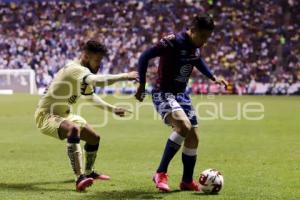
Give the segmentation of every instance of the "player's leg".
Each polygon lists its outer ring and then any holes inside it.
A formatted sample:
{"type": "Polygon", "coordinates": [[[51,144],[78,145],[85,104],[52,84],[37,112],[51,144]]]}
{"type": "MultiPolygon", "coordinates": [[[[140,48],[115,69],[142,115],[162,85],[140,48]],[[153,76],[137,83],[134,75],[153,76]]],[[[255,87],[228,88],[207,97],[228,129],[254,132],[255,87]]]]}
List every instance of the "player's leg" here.
{"type": "Polygon", "coordinates": [[[157,111],[163,118],[166,124],[173,126],[173,131],[168,139],[158,168],[156,173],[153,178],[157,188],[163,191],[170,191],[167,181],[168,181],[167,173],[168,165],[180,148],[184,140],[187,133],[191,128],[191,125],[186,115],[181,107],[176,100],[174,96],[170,95],[166,96],[166,94],[162,93],[152,93],[152,99],[157,111]]]}
{"type": "Polygon", "coordinates": [[[67,138],[67,153],[70,160],[71,165],[74,172],[77,177],[76,188],[78,191],[82,191],[93,183],[93,178],[86,178],[83,173],[82,162],[82,153],[80,145],[80,129],[78,125],[71,121],[65,118],[55,115],[41,111],[36,111],[35,116],[37,126],[43,134],[62,140],[67,138]]]}
{"type": "Polygon", "coordinates": [[[60,123],[58,130],[58,134],[60,138],[62,140],[66,138],[67,140],[67,153],[70,160],[70,163],[73,170],[76,176],[77,176],[76,187],[77,190],[80,191],[84,190],[85,188],[89,186],[93,183],[93,179],[85,177],[83,171],[82,156],[82,152],[80,144],[80,127],[74,123],[68,120],[65,120],[60,123]]]}
{"type": "Polygon", "coordinates": [[[185,113],[181,110],[177,110],[167,115],[165,119],[166,123],[170,124],[173,128],[173,131],[167,141],[161,161],[159,166],[157,170],[157,173],[162,173],[160,172],[166,173],[170,162],[173,158],[180,148],[182,144],[185,139],[186,135],[190,132],[191,128],[191,124],[185,113]]]}
{"type": "Polygon", "coordinates": [[[87,124],[81,129],[81,133],[80,136],[82,140],[86,141],[85,146],[84,144],[85,160],[85,174],[89,177],[94,178],[92,179],[108,180],[111,178],[110,177],[106,175],[97,173],[94,169],[95,159],[96,161],[97,154],[99,147],[100,142],[100,138],[99,134],[89,125],[87,124]]]}
{"type": "Polygon", "coordinates": [[[182,160],[184,168],[183,170],[183,174],[182,181],[186,183],[189,183],[193,181],[193,176],[194,168],[196,163],[197,157],[197,151],[199,139],[198,138],[197,128],[192,128],[192,129],[187,136],[185,140],[184,145],[182,151],[182,160]]]}
{"type": "Polygon", "coordinates": [[[95,130],[94,130],[87,124],[82,128],[81,133],[81,139],[85,141],[86,142],[84,146],[85,162],[85,174],[89,174],[93,172],[93,169],[99,147],[100,139],[99,133],[98,135],[95,130]]]}
{"type": "Polygon", "coordinates": [[[156,187],[163,191],[167,191],[166,192],[170,191],[170,189],[167,182],[168,181],[167,172],[168,167],[171,161],[180,148],[184,140],[186,135],[187,135],[191,128],[191,125],[185,113],[181,110],[176,110],[166,116],[166,122],[172,125],[173,127],[173,131],[167,141],[160,164],[155,175],[153,179],[156,184],[156,187]]]}
{"type": "Polygon", "coordinates": [[[188,117],[192,127],[186,136],[183,147],[182,152],[183,173],[182,180],[180,186],[181,190],[192,190],[199,191],[199,184],[195,181],[193,181],[193,175],[196,162],[197,158],[197,150],[199,141],[197,128],[198,124],[196,115],[191,103],[191,101],[188,95],[183,95],[182,98],[183,98],[185,103],[181,105],[184,111],[188,117]]]}
{"type": "Polygon", "coordinates": [[[84,146],[86,162],[85,170],[87,177],[89,177],[95,179],[107,180],[111,178],[110,177],[106,175],[102,175],[98,174],[94,171],[93,170],[94,163],[97,156],[97,152],[99,147],[100,137],[98,133],[89,125],[87,123],[85,119],[78,115],[70,114],[67,119],[71,121],[80,127],[80,139],[84,140],[86,143],[84,146]]]}
{"type": "Polygon", "coordinates": [[[73,170],[76,176],[78,177],[83,174],[82,159],[82,152],[80,144],[80,128],[75,124],[74,123],[67,120],[64,120],[60,125],[58,131],[59,135],[61,139],[67,139],[67,153],[73,170]]]}
{"type": "Polygon", "coordinates": [[[197,150],[199,141],[198,137],[197,128],[192,128],[192,129],[188,134],[184,142],[184,145],[182,151],[183,174],[180,186],[181,190],[193,190],[198,191],[200,190],[199,185],[196,181],[193,180],[193,175],[196,162],[197,158],[197,150]]]}

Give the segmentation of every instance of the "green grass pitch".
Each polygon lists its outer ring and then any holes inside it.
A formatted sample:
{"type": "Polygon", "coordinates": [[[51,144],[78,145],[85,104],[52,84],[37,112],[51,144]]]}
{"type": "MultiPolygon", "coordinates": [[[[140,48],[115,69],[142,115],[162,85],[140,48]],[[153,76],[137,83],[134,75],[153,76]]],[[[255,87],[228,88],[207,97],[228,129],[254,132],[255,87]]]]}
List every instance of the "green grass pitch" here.
{"type": "MultiPolygon", "coordinates": [[[[116,120],[110,114],[108,124],[104,127],[96,129],[101,135],[101,144],[96,165],[97,169],[112,176],[112,180],[106,182],[98,181],[84,193],[77,193],[74,188],[74,178],[66,154],[65,143],[43,135],[36,129],[33,119],[33,115],[39,96],[21,95],[0,96],[0,153],[0,200],[32,200],[41,199],[46,200],[83,199],[87,200],[114,199],[193,199],[256,200],[279,199],[295,200],[300,199],[300,97],[250,96],[218,96],[211,98],[197,96],[193,97],[193,103],[206,102],[218,103],[223,101],[224,115],[231,116],[237,112],[238,103],[243,105],[247,102],[261,102],[264,106],[264,120],[250,121],[243,118],[239,120],[200,120],[200,146],[198,152],[198,159],[195,171],[195,178],[198,178],[201,171],[208,168],[217,168],[224,174],[225,184],[219,195],[203,195],[190,192],[178,192],[178,186],[182,172],[181,155],[177,154],[169,167],[170,185],[174,192],[167,194],[159,193],[150,179],[158,164],[167,138],[171,132],[170,128],[165,126],[159,119],[154,120],[153,109],[148,98],[145,106],[140,107],[139,120],[136,119],[137,111],[131,120],[116,120]]],[[[82,113],[89,122],[95,124],[103,121],[103,112],[85,106],[82,113]]],[[[123,104],[130,102],[134,105],[142,105],[127,96],[120,100],[114,97],[105,97],[107,101],[123,104]]],[[[200,112],[204,117],[208,112],[203,105],[200,112]]]]}

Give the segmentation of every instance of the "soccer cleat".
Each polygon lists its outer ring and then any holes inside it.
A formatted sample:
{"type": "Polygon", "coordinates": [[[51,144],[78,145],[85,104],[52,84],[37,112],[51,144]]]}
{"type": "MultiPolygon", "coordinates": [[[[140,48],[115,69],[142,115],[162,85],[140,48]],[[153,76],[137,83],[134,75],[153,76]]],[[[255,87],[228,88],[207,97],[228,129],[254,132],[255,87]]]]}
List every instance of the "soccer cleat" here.
{"type": "Polygon", "coordinates": [[[76,189],[79,193],[80,192],[84,190],[88,187],[92,185],[93,183],[93,179],[91,178],[89,178],[84,175],[80,175],[77,180],[76,183],[76,189]]]}
{"type": "Polygon", "coordinates": [[[94,171],[88,175],[86,175],[87,178],[91,178],[95,180],[97,179],[100,180],[110,180],[110,176],[102,174],[98,174],[98,173],[94,171]]]}
{"type": "Polygon", "coordinates": [[[153,177],[153,181],[156,185],[156,189],[157,188],[161,191],[165,192],[169,192],[171,191],[168,185],[168,176],[167,174],[162,172],[163,173],[156,173],[153,177]]]}
{"type": "Polygon", "coordinates": [[[200,187],[199,183],[193,180],[193,181],[189,183],[181,182],[180,184],[180,188],[181,190],[190,191],[200,191],[200,187]]]}

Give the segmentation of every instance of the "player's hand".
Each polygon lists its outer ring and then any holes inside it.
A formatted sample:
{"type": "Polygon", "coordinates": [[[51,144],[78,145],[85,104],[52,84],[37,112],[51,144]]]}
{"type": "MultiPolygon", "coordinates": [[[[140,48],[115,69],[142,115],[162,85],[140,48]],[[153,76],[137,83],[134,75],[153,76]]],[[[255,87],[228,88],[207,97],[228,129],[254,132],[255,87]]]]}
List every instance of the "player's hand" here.
{"type": "Polygon", "coordinates": [[[138,76],[139,78],[138,72],[134,71],[127,73],[127,80],[133,80],[138,81],[138,76]]]}
{"type": "Polygon", "coordinates": [[[129,113],[133,113],[131,111],[124,108],[118,107],[117,107],[113,109],[113,113],[121,117],[124,117],[126,112],[129,113]]]}
{"type": "Polygon", "coordinates": [[[137,91],[135,95],[135,97],[138,101],[142,102],[144,100],[145,96],[145,85],[144,84],[140,84],[137,89],[137,91]]]}
{"type": "Polygon", "coordinates": [[[225,79],[216,77],[215,78],[214,76],[215,80],[214,82],[220,85],[224,85],[224,86],[227,91],[228,83],[225,79]]]}

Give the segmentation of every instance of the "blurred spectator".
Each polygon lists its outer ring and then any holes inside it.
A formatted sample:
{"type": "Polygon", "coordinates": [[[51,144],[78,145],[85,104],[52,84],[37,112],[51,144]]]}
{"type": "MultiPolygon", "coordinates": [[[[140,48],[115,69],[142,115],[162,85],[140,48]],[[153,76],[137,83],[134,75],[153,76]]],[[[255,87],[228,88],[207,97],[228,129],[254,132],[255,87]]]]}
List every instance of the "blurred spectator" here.
{"type": "MultiPolygon", "coordinates": [[[[214,17],[216,26],[213,36],[201,52],[207,63],[215,74],[222,76],[230,81],[233,94],[256,93],[257,86],[267,88],[265,84],[270,85],[272,94],[284,94],[299,90],[300,67],[300,2],[296,0],[271,0],[267,1],[253,0],[179,0],[175,1],[161,0],[132,0],[124,1],[120,0],[112,1],[100,0],[70,1],[50,0],[46,1],[11,1],[5,0],[0,2],[0,69],[5,68],[13,69],[24,68],[30,68],[36,70],[36,79],[38,87],[43,87],[49,83],[54,75],[64,64],[67,60],[79,56],[80,47],[88,38],[97,38],[108,46],[110,53],[109,57],[103,64],[102,73],[114,73],[125,72],[135,69],[139,55],[146,48],[157,41],[162,35],[174,31],[180,31],[188,25],[193,15],[204,12],[209,13],[214,17]],[[288,88],[293,85],[293,89],[288,88]]],[[[202,76],[199,72],[194,72],[192,77],[195,82],[190,84],[193,93],[224,92],[204,78],[199,80],[202,76]]],[[[155,61],[147,79],[151,82],[156,76],[155,61]]]]}

